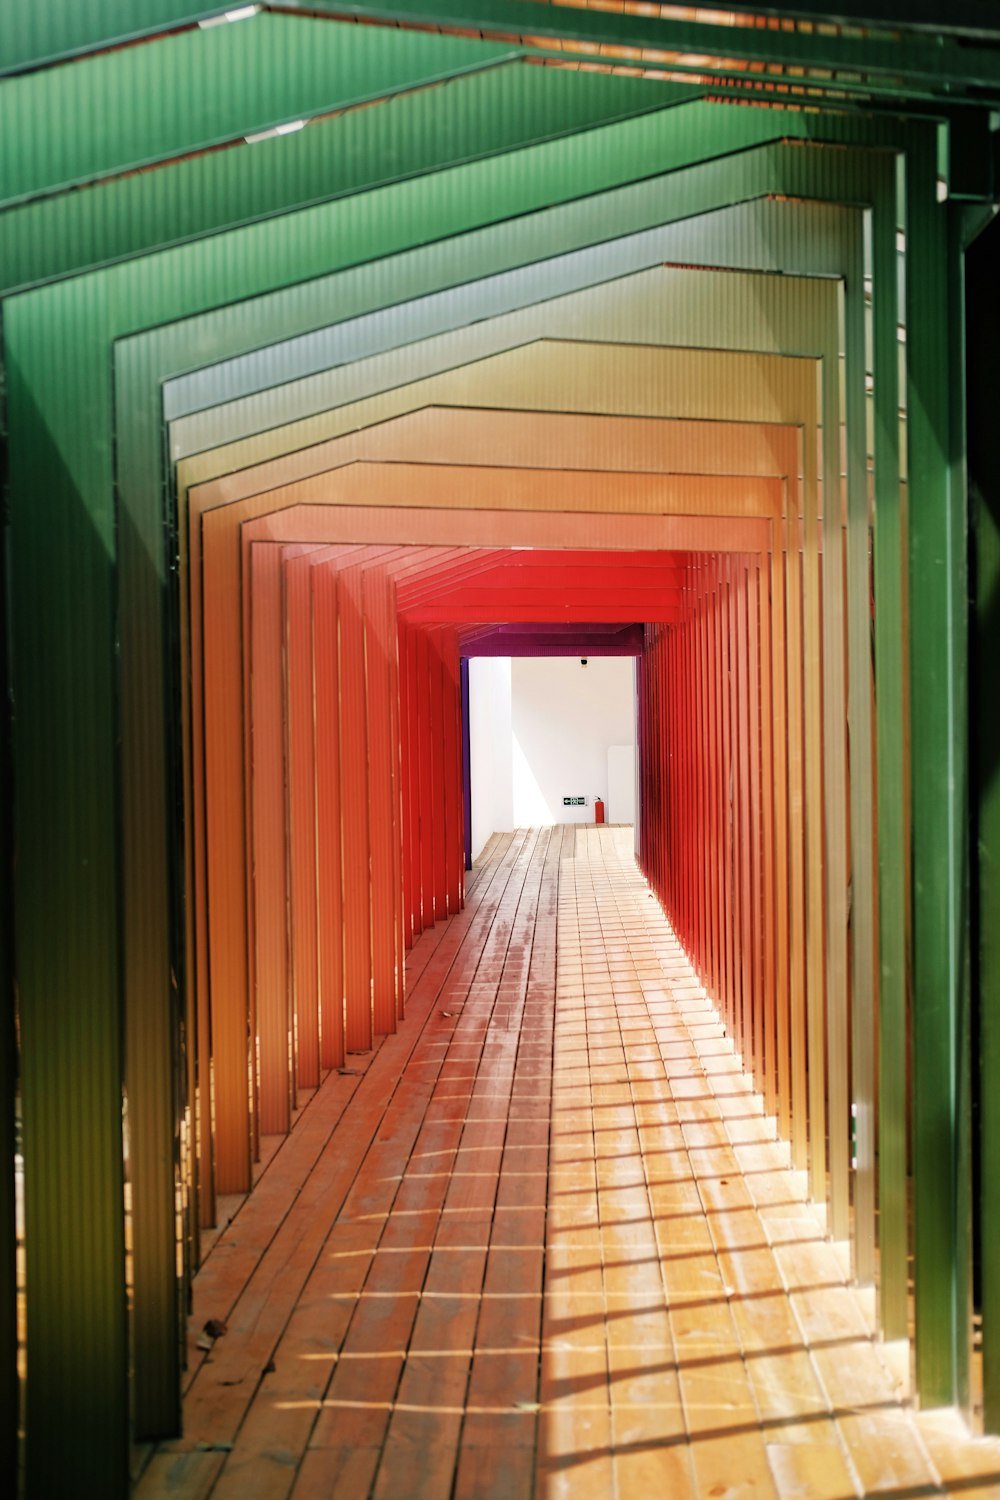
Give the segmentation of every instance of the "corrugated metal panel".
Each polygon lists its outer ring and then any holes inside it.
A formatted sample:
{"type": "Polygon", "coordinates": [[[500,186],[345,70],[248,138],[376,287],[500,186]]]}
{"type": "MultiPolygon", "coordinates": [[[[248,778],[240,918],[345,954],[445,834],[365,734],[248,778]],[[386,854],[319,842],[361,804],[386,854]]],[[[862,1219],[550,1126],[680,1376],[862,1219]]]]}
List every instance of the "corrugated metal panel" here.
{"type": "Polygon", "coordinates": [[[356,191],[397,181],[431,168],[497,152],[649,109],[649,93],[641,83],[583,75],[542,75],[539,70],[510,63],[471,78],[455,78],[445,87],[393,98],[390,107],[313,121],[307,130],[222,151],[171,161],[152,171],[102,179],[90,186],[9,207],[0,216],[0,256],[7,288],[25,286],[144,253],[356,191]]]}
{"type": "Polygon", "coordinates": [[[346,1056],[342,927],[342,882],[340,820],[340,708],[337,661],[336,569],[316,565],[310,569],[313,619],[314,714],[317,830],[317,901],[318,955],[324,1067],[342,1067],[346,1056]]]}
{"type": "MultiPolygon", "coordinates": [[[[539,335],[572,328],[579,312],[587,313],[601,337],[630,341],[665,341],[662,333],[652,338],[646,320],[657,304],[648,287],[677,278],[698,284],[691,262],[751,270],[797,269],[810,276],[842,275],[850,244],[860,231],[860,212],[815,203],[758,202],[712,212],[716,196],[705,187],[695,196],[698,174],[678,173],[615,194],[626,199],[629,219],[640,218],[641,233],[616,237],[575,253],[551,256],[552,242],[543,250],[534,218],[507,230],[513,242],[550,257],[527,268],[486,276],[378,312],[383,290],[373,269],[362,266],[316,284],[317,318],[326,315],[332,327],[167,383],[164,411],[171,424],[171,452],[175,459],[253,435],[246,449],[219,456],[220,466],[192,465],[189,482],[242,467],[277,452],[309,446],[336,431],[323,425],[325,409],[513,347],[539,335]],[[669,208],[668,183],[675,193],[686,188],[694,218],[662,225],[669,208]],[[273,430],[311,413],[318,419],[288,434],[273,430]],[[421,348],[421,341],[449,333],[451,340],[421,348]],[[362,314],[352,317],[350,308],[367,292],[362,314]]],[[[797,292],[757,282],[753,286],[772,308],[775,321],[764,346],[785,350],[802,346],[805,331],[796,309],[812,295],[807,284],[797,292]]],[[[854,166],[856,179],[872,178],[873,188],[888,181],[887,159],[847,151],[835,154],[854,166]]],[[[551,209],[544,220],[572,241],[583,234],[578,204],[551,209]]],[[[761,172],[775,156],[775,147],[749,152],[764,188],[775,172],[761,172]]],[[[438,258],[437,285],[448,284],[451,255],[444,249],[438,258]]],[[[404,257],[410,276],[428,259],[428,251],[417,250],[404,257]]],[[[803,153],[780,152],[782,177],[803,153]]],[[[698,327],[697,307],[690,309],[686,326],[698,327]]],[[[702,282],[711,284],[712,273],[701,272],[702,282]]]]}
{"type": "Polygon", "coordinates": [[[293,1010],[295,1018],[296,1076],[300,1088],[316,1088],[321,1077],[321,1015],[319,997],[317,919],[316,782],[314,712],[314,672],[311,585],[311,571],[314,554],[295,555],[283,552],[283,599],[285,646],[285,700],[284,719],[288,771],[286,811],[289,879],[290,972],[293,1010]]]}
{"type": "Polygon", "coordinates": [[[964,466],[965,436],[956,418],[953,393],[964,373],[964,315],[955,218],[941,214],[928,174],[934,144],[929,136],[907,162],[906,234],[916,263],[906,276],[906,346],[909,465],[909,562],[913,903],[913,1162],[916,1349],[917,1387],[931,1404],[969,1403],[971,1348],[971,1267],[969,1178],[967,817],[968,811],[966,643],[967,623],[967,515],[964,466]]]}
{"type": "MultiPolygon", "coordinates": [[[[473,26],[485,35],[521,35],[538,55],[590,60],[596,50],[603,56],[616,56],[625,48],[626,64],[639,61],[647,74],[662,68],[670,78],[689,75],[692,81],[735,91],[745,77],[747,97],[760,99],[761,71],[780,102],[799,91],[812,102],[828,87],[838,107],[855,92],[859,102],[890,99],[974,98],[981,88],[994,97],[1000,88],[1000,63],[990,47],[977,47],[968,36],[960,42],[946,30],[929,39],[922,31],[898,30],[889,37],[877,26],[864,35],[835,26],[717,27],[686,8],[651,15],[638,9],[627,12],[583,5],[539,6],[527,0],[358,0],[350,9],[367,17],[455,28],[473,26]]],[[[290,0],[294,8],[342,12],[339,0],[290,0]]],[[[833,18],[840,22],[842,14],[833,7],[833,18]]]]}
{"type": "MultiPolygon", "coordinates": [[[[0,1026],[0,1152],[6,1165],[0,1198],[0,1398],[0,1472],[15,1473],[18,1459],[19,1380],[18,1376],[17,1173],[18,1044],[14,988],[13,907],[13,867],[5,856],[0,865],[0,982],[4,986],[0,1026]]],[[[8,560],[4,546],[0,574],[0,702],[9,703],[8,560]]],[[[5,721],[0,729],[0,786],[12,786],[11,744],[8,725],[5,721]]],[[[0,798],[0,851],[14,848],[10,801],[5,797],[0,798]]]]}
{"type": "Polygon", "coordinates": [[[979,1108],[981,1123],[979,1190],[984,1428],[988,1433],[1000,1430],[1000,1279],[998,1272],[998,1208],[1000,1204],[1000,1117],[995,1080],[1000,1070],[1000,1006],[997,1002],[1000,956],[997,946],[1000,930],[992,915],[997,910],[998,784],[994,773],[1000,699],[995,691],[994,666],[997,659],[997,623],[992,607],[1000,582],[1000,541],[995,510],[997,429],[988,373],[993,357],[998,285],[993,274],[998,233],[995,223],[972,245],[966,259],[969,416],[969,493],[972,540],[970,583],[974,591],[975,614],[969,622],[976,634],[970,654],[971,758],[973,777],[973,844],[980,852],[972,886],[973,922],[974,1027],[978,1019],[978,1081],[979,1108]]]}
{"type": "Polygon", "coordinates": [[[288,886],[285,833],[286,779],[283,704],[283,642],[281,558],[276,549],[266,545],[249,549],[250,632],[243,637],[243,648],[250,658],[246,675],[251,690],[244,708],[249,717],[249,756],[250,816],[246,830],[254,916],[253,932],[256,1033],[256,1062],[259,1092],[259,1127],[262,1135],[288,1131],[295,1097],[291,1039],[292,1023],[289,975],[288,886]]]}
{"type": "MultiPolygon", "coordinates": [[[[902,18],[884,3],[790,7],[795,14],[830,22],[849,17],[860,29],[843,32],[839,26],[780,26],[764,30],[712,26],[684,11],[652,17],[644,10],[610,13],[583,5],[546,9],[507,0],[462,0],[453,4],[420,0],[316,0],[316,4],[289,0],[285,8],[315,14],[324,12],[462,32],[525,32],[536,53],[591,59],[595,53],[624,58],[629,68],[640,58],[646,71],[667,70],[668,77],[687,72],[705,82],[714,71],[737,97],[742,80],[781,99],[802,92],[805,77],[814,101],[830,86],[838,106],[854,89],[862,100],[892,98],[900,109],[941,89],[950,99],[967,87],[996,82],[995,59],[975,41],[995,35],[995,24],[982,5],[963,0],[960,8],[923,4],[902,18]]],[[[49,11],[47,19],[12,25],[1,55],[5,69],[35,67],[72,54],[113,45],[219,12],[217,6],[191,6],[174,0],[146,0],[127,9],[117,5],[67,7],[63,0],[49,11]]],[[[762,6],[767,13],[781,15],[789,6],[762,6]]]]}
{"type": "Polygon", "coordinates": [[[52,5],[24,11],[13,5],[4,17],[3,46],[0,52],[0,66],[6,71],[37,67],[90,50],[95,50],[169,27],[191,23],[198,18],[220,13],[224,7],[218,4],[199,4],[190,0],[86,0],[81,4],[71,0],[56,0],[52,5]]]}
{"type": "Polygon", "coordinates": [[[369,808],[371,851],[373,1014],[375,1032],[384,1035],[395,1031],[399,1001],[396,943],[396,863],[392,855],[397,829],[393,803],[398,801],[395,773],[399,754],[391,705],[398,688],[395,674],[394,643],[397,631],[391,581],[386,564],[363,570],[362,585],[370,787],[369,808]]]}
{"type": "Polygon", "coordinates": [[[9,81],[0,92],[0,204],[51,193],[115,173],[230,142],[285,124],[427,84],[468,68],[480,70],[512,55],[508,45],[393,31],[386,35],[367,28],[333,26],[316,20],[261,13],[240,24],[179,33],[159,40],[155,45],[107,52],[71,67],[38,71],[9,81]],[[62,127],[68,118],[75,123],[71,132],[62,127]],[[113,98],[114,114],[105,106],[113,98]]]}

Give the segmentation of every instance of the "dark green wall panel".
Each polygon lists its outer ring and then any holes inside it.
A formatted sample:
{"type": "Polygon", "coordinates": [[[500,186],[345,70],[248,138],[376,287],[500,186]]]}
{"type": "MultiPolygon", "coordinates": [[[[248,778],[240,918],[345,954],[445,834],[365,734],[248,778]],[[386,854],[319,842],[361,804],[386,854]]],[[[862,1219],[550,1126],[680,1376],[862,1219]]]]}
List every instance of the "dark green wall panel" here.
{"type": "Polygon", "coordinates": [[[10,80],[0,92],[0,202],[40,195],[112,173],[230,141],[288,122],[441,80],[467,69],[485,70],[516,51],[509,46],[419,33],[336,26],[324,21],[262,13],[245,22],[173,35],[154,44],[107,53],[68,67],[52,69],[10,80]]]}
{"type": "Polygon", "coordinates": [[[546,70],[511,62],[471,77],[453,79],[446,87],[393,98],[376,107],[317,122],[296,134],[167,164],[153,170],[0,210],[0,265],[6,291],[35,284],[224,229],[387,182],[665,107],[682,93],[679,89],[638,80],[546,70]]]}

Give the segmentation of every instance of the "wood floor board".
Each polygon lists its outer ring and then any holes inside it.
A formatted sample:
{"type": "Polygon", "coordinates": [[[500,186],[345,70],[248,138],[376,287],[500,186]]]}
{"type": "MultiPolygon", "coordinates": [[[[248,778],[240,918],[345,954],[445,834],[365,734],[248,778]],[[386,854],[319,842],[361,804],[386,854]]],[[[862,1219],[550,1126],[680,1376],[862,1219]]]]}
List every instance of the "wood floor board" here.
{"type": "Polygon", "coordinates": [[[823,1217],[748,1081],[730,1039],[634,864],[630,830],[571,826],[494,837],[468,879],[466,909],[420,935],[408,956],[406,1020],[348,1074],[328,1074],[260,1174],[259,1185],[217,1235],[196,1283],[192,1343],[207,1316],[222,1315],[229,1329],[190,1370],[183,1437],[154,1451],[135,1490],[140,1500],[625,1500],[662,1494],[673,1500],[825,1500],[949,1493],[972,1500],[1000,1498],[1000,1443],[970,1440],[956,1413],[915,1412],[873,1337],[871,1300],[851,1287],[845,1249],[826,1240],[823,1217]]]}

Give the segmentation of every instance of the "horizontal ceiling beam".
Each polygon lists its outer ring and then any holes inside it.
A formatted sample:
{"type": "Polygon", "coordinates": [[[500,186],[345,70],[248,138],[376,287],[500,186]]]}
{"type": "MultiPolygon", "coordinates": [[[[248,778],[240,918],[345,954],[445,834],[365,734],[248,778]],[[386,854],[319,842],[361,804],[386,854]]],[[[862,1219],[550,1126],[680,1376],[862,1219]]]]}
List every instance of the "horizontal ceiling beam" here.
{"type": "MultiPolygon", "coordinates": [[[[0,74],[26,71],[167,32],[204,24],[226,24],[221,18],[250,10],[238,0],[102,0],[99,4],[81,4],[79,0],[46,0],[45,4],[26,5],[6,0],[0,32],[0,74]]],[[[1000,14],[994,0],[908,0],[903,8],[897,0],[789,0],[781,5],[772,0],[754,0],[753,14],[837,25],[852,25],[989,41],[1000,38],[1000,14]]],[[[391,7],[360,4],[324,4],[322,0],[282,0],[279,8],[355,15],[385,13],[391,7]]],[[[699,10],[732,13],[731,0],[701,0],[699,10]]],[[[441,6],[422,4],[423,13],[440,21],[441,6]]],[[[467,15],[476,7],[458,5],[449,9],[467,15]]],[[[533,15],[536,35],[546,18],[533,15]]],[[[409,20],[419,8],[406,7],[409,20]]],[[[548,8],[535,4],[530,9],[535,12],[548,8]]],[[[627,24],[641,18],[622,18],[627,24]]],[[[396,13],[405,8],[397,0],[396,13]]]]}
{"type": "Polygon", "coordinates": [[[970,85],[990,90],[1000,87],[1000,52],[986,46],[964,45],[941,31],[932,40],[919,33],[869,36],[844,35],[825,31],[737,26],[541,3],[537,0],[281,0],[283,10],[465,31],[476,29],[485,37],[550,47],[578,57],[586,56],[609,61],[690,65],[701,72],[720,72],[730,77],[741,68],[769,67],[845,76],[820,80],[834,87],[867,80],[889,92],[909,92],[920,85],[938,95],[949,95],[955,86],[970,85]]]}
{"type": "MultiPolygon", "coordinates": [[[[422,606],[401,616],[412,625],[455,624],[501,624],[520,621],[535,622],[548,616],[552,621],[580,621],[619,623],[623,606],[617,601],[604,605],[585,600],[577,603],[552,603],[546,606],[536,601],[520,604],[501,601],[496,603],[434,604],[422,606]]],[[[658,600],[637,605],[636,612],[642,622],[649,623],[672,623],[682,618],[684,611],[683,596],[665,594],[658,600]]]]}

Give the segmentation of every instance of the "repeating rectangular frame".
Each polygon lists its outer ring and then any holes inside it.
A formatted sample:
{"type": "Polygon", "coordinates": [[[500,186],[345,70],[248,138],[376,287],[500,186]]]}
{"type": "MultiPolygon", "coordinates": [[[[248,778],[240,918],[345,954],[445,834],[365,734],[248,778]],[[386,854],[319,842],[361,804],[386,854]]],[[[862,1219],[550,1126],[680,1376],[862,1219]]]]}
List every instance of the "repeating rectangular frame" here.
{"type": "MultiPolygon", "coordinates": [[[[960,1008],[960,997],[955,996],[954,956],[960,946],[954,941],[957,920],[953,892],[950,901],[945,903],[944,911],[950,937],[944,944],[943,951],[951,956],[948,960],[945,976],[947,982],[945,988],[949,998],[949,1008],[943,1020],[935,1020],[933,1015],[928,1018],[939,1035],[942,1025],[949,1036],[954,1029],[956,1007],[960,1008]]],[[[945,668],[954,663],[956,648],[954,625],[955,604],[951,601],[946,610],[946,622],[948,627],[944,634],[944,642],[935,661],[943,660],[945,668]]],[[[940,316],[936,324],[932,323],[928,329],[928,346],[920,351],[920,357],[925,361],[920,373],[929,382],[933,381],[933,362],[930,356],[931,348],[936,353],[940,352],[941,326],[940,316]]],[[[955,862],[958,857],[956,846],[956,832],[953,818],[950,825],[946,817],[943,832],[945,846],[949,851],[950,873],[955,874],[955,862]]],[[[931,446],[934,465],[927,478],[927,487],[930,492],[932,480],[940,479],[942,465],[938,450],[930,442],[930,431],[939,424],[929,423],[922,437],[931,446]]],[[[932,267],[928,272],[928,281],[922,286],[925,293],[929,285],[933,290],[935,274],[939,290],[943,273],[940,268],[945,264],[944,246],[940,245],[937,271],[932,267]]],[[[936,947],[940,947],[941,928],[939,923],[930,925],[928,942],[931,946],[929,961],[934,964],[936,947]]],[[[922,196],[920,206],[921,211],[929,218],[931,201],[928,176],[926,182],[922,177],[918,184],[922,196]]],[[[959,567],[953,536],[948,532],[944,538],[949,544],[948,556],[953,560],[955,569],[959,567]]],[[[946,1165],[941,1167],[947,1181],[954,1181],[954,1175],[946,1165]]],[[[956,748],[953,738],[947,745],[948,754],[954,758],[956,748]]],[[[940,516],[930,515],[927,519],[930,525],[940,525],[940,516]]],[[[945,427],[938,427],[938,431],[947,431],[948,424],[946,415],[945,427]]],[[[102,707],[107,708],[107,699],[105,694],[102,699],[102,707]]],[[[920,553],[913,559],[916,567],[920,561],[920,553]]],[[[929,833],[934,836],[939,830],[932,826],[929,833]]],[[[950,515],[952,507],[946,506],[942,509],[950,515]]],[[[928,763],[934,756],[928,752],[928,763]]],[[[926,541],[926,535],[921,535],[921,542],[926,541]]],[[[953,590],[953,595],[960,594],[960,590],[953,590]]],[[[28,627],[23,623],[22,634],[28,627]]],[[[928,1083],[933,1087],[933,1080],[929,1078],[928,1083]]],[[[928,166],[929,157],[922,166],[928,166]]],[[[951,1255],[949,1265],[955,1259],[951,1255]]],[[[949,680],[956,676],[953,672],[949,680]]],[[[947,1053],[951,1057],[951,1048],[947,1053]]]]}

